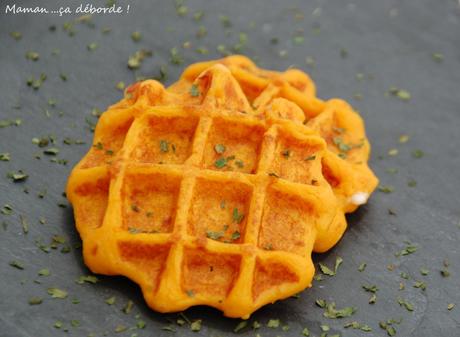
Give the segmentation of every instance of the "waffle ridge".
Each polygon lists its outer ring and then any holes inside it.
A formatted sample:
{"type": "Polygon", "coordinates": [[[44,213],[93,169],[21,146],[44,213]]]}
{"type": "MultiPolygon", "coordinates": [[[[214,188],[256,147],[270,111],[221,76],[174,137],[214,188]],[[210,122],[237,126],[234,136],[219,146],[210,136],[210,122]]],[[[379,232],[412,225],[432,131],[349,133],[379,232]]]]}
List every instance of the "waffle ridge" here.
{"type": "Polygon", "coordinates": [[[111,275],[125,275],[140,285],[148,305],[159,312],[180,311],[195,305],[208,305],[223,311],[226,316],[246,318],[261,306],[293,295],[310,286],[315,272],[310,252],[328,250],[340,239],[346,227],[345,214],[358,206],[349,200],[358,190],[370,194],[378,181],[367,166],[369,146],[362,126],[352,138],[363,137],[359,146],[347,146],[347,157],[339,157],[341,142],[331,125],[345,123],[350,115],[360,120],[348,105],[341,101],[324,102],[316,98],[313,82],[299,70],[280,73],[258,70],[246,57],[234,56],[217,62],[191,65],[177,83],[166,89],[156,81],[143,81],[128,88],[124,99],[111,107],[101,116],[95,131],[93,146],[72,172],[68,182],[67,195],[74,208],[77,228],[82,238],[85,263],[93,272],[111,275]],[[309,102],[297,104],[296,97],[305,100],[309,102]]]}

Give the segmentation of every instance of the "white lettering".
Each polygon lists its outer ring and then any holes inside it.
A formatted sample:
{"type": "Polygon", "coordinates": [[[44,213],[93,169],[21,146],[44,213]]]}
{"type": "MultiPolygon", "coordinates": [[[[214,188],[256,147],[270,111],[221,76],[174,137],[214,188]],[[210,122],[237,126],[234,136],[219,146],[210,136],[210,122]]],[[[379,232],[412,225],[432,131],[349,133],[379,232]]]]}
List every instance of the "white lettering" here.
{"type": "Polygon", "coordinates": [[[11,12],[14,14],[27,14],[32,13],[37,14],[35,13],[42,14],[47,14],[48,12],[47,8],[41,7],[19,7],[21,6],[16,7],[16,3],[12,5],[6,5],[5,9],[5,13],[7,13],[11,12]]]}

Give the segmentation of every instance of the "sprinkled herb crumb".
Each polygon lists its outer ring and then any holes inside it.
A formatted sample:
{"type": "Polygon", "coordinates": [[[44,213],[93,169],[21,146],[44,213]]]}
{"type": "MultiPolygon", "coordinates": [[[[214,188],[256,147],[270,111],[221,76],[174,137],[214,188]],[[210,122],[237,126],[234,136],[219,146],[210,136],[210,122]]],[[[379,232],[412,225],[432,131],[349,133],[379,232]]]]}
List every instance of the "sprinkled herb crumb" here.
{"type": "Polygon", "coordinates": [[[400,256],[404,256],[412,254],[416,252],[418,248],[418,246],[414,245],[409,242],[406,242],[406,247],[400,251],[395,254],[395,256],[399,257],[400,256]]]}
{"type": "Polygon", "coordinates": [[[244,217],[244,215],[243,213],[239,213],[238,208],[234,208],[233,211],[232,216],[233,220],[235,223],[240,224],[242,221],[244,217]]]}
{"type": "Polygon", "coordinates": [[[402,299],[403,298],[398,298],[397,301],[400,306],[402,306],[407,310],[411,312],[415,309],[414,308],[412,304],[407,301],[402,299]]]}
{"type": "Polygon", "coordinates": [[[9,265],[15,268],[20,270],[24,270],[25,268],[22,262],[21,262],[17,260],[14,260],[9,262],[9,265]]]}
{"type": "Polygon", "coordinates": [[[190,91],[189,92],[192,97],[197,97],[201,94],[200,93],[198,86],[196,84],[192,84],[190,88],[190,91]]]}
{"type": "Polygon", "coordinates": [[[67,291],[57,288],[48,288],[47,293],[53,298],[65,299],[68,295],[67,291]]]}
{"type": "Polygon", "coordinates": [[[202,320],[200,319],[198,320],[193,321],[190,325],[190,330],[194,332],[197,332],[201,330],[202,322],[202,320]]]}
{"type": "Polygon", "coordinates": [[[279,327],[280,325],[280,320],[278,319],[271,319],[267,322],[266,326],[269,328],[271,328],[275,329],[279,327]]]}
{"type": "Polygon", "coordinates": [[[39,276],[49,276],[50,274],[50,273],[49,269],[45,268],[41,269],[40,269],[38,273],[39,276]]]}
{"type": "Polygon", "coordinates": [[[248,321],[246,320],[239,322],[237,326],[234,328],[233,332],[236,333],[237,333],[242,330],[248,326],[248,321]]]}
{"type": "Polygon", "coordinates": [[[125,326],[121,324],[119,324],[119,326],[118,324],[114,330],[115,333],[120,333],[126,331],[128,328],[125,326]]]}
{"type": "Polygon", "coordinates": [[[135,42],[139,42],[141,40],[142,36],[142,34],[138,31],[136,31],[131,34],[132,41],[133,40],[135,42]]]}
{"type": "Polygon", "coordinates": [[[109,305],[111,305],[115,304],[116,300],[116,297],[114,296],[111,297],[105,300],[105,303],[109,305]]]}
{"type": "Polygon", "coordinates": [[[416,151],[415,149],[412,153],[412,156],[417,159],[422,158],[424,156],[424,152],[422,150],[418,149],[416,151]]]}
{"type": "Polygon", "coordinates": [[[11,179],[12,179],[13,182],[20,182],[26,180],[28,177],[29,176],[22,171],[23,170],[19,170],[16,172],[11,172],[7,173],[7,177],[11,179]]]}
{"type": "Polygon", "coordinates": [[[223,154],[226,150],[226,147],[222,144],[216,144],[214,147],[215,152],[219,154],[223,154]]]}
{"type": "Polygon", "coordinates": [[[89,51],[93,51],[97,49],[98,48],[98,44],[94,42],[93,42],[87,45],[88,52],[89,51]]]}
{"type": "Polygon", "coordinates": [[[0,153],[0,161],[9,161],[11,160],[10,153],[4,152],[6,153],[0,153]]]}
{"type": "Polygon", "coordinates": [[[128,301],[124,307],[123,307],[122,311],[126,314],[130,314],[134,306],[134,304],[132,300],[128,300],[128,301]]]}
{"type": "Polygon", "coordinates": [[[99,281],[97,277],[93,275],[81,275],[76,281],[77,284],[81,284],[88,283],[94,284],[98,282],[99,281]]]}
{"type": "Polygon", "coordinates": [[[432,58],[435,62],[440,63],[444,61],[444,57],[443,54],[439,53],[433,53],[432,56],[432,58]]]}

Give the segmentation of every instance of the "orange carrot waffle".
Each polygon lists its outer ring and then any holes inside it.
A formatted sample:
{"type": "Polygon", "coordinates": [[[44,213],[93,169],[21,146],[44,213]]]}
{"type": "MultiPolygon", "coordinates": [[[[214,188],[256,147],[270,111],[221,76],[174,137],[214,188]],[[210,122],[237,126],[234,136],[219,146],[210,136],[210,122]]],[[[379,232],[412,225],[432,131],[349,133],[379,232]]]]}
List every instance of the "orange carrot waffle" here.
{"type": "Polygon", "coordinates": [[[92,148],[73,170],[68,180],[67,195],[74,208],[77,229],[82,237],[85,262],[93,272],[110,275],[125,275],[139,284],[149,306],[160,312],[180,311],[194,305],[208,305],[222,310],[226,316],[246,318],[259,307],[290,296],[310,286],[314,273],[311,252],[328,250],[340,239],[346,227],[345,213],[366,202],[378,181],[367,166],[369,146],[360,117],[344,102],[337,100],[324,102],[315,97],[315,87],[309,77],[296,69],[281,73],[259,70],[245,57],[233,56],[223,60],[196,64],[188,68],[177,83],[166,89],[159,83],[151,80],[137,83],[127,89],[125,98],[107,110],[97,124],[92,148]]]}

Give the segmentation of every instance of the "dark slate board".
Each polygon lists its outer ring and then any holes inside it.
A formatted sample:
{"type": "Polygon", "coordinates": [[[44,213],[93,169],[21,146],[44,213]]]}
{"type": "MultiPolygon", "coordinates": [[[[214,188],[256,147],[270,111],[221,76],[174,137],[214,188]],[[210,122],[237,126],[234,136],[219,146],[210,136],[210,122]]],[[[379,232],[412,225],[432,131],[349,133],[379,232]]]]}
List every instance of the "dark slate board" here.
{"type": "MultiPolygon", "coordinates": [[[[225,318],[215,309],[195,308],[184,313],[192,320],[203,319],[202,331],[196,333],[177,325],[175,334],[161,329],[177,319],[175,314],[158,314],[148,309],[136,285],[122,277],[100,277],[97,284],[76,284],[78,276],[89,274],[82,261],[71,208],[57,207],[66,200],[62,196],[69,170],[87,151],[92,138],[85,119],[96,120],[90,113],[93,108],[103,109],[121,98],[121,92],[115,89],[116,82],[132,83],[136,77],[126,66],[129,55],[142,48],[152,49],[154,56],[146,60],[136,75],[158,76],[161,65],[167,66],[167,84],[172,83],[188,63],[220,57],[215,48],[220,44],[231,46],[238,42],[240,32],[247,32],[248,45],[240,51],[258,60],[261,66],[280,70],[295,65],[309,72],[317,83],[319,97],[341,97],[348,100],[362,113],[373,148],[371,165],[383,184],[396,187],[393,193],[376,192],[368,204],[349,217],[350,228],[339,244],[327,254],[314,256],[315,261],[333,265],[338,255],[345,260],[335,277],[326,277],[296,299],[290,299],[262,308],[251,317],[265,325],[258,331],[242,330],[242,336],[299,336],[305,326],[316,336],[321,335],[320,324],[330,325],[329,336],[385,336],[386,332],[379,327],[379,321],[402,318],[402,323],[394,325],[398,336],[460,336],[460,254],[459,249],[460,131],[460,4],[456,1],[299,1],[196,1],[186,2],[189,12],[185,17],[178,17],[173,1],[131,1],[129,15],[94,15],[92,25],[74,24],[75,36],[69,37],[62,27],[76,15],[5,15],[2,1],[0,21],[1,106],[0,120],[22,118],[22,125],[0,129],[0,152],[10,152],[12,161],[0,163],[0,207],[8,203],[14,208],[14,215],[0,214],[0,238],[0,337],[114,335],[114,329],[120,324],[130,327],[136,326],[136,315],[146,323],[145,329],[132,329],[117,335],[125,336],[231,336],[239,321],[225,318]],[[50,157],[34,158],[43,151],[31,142],[32,138],[54,134],[60,151],[58,157],[69,161],[66,166],[48,162],[50,157]],[[359,308],[354,317],[337,320],[326,319],[314,301],[320,298],[336,302],[338,308],[350,305],[359,308]],[[58,249],[46,254],[37,247],[37,240],[48,244],[53,234],[63,235],[72,248],[66,255],[58,249]],[[25,183],[14,183],[4,176],[8,171],[22,169],[30,175],[25,183]],[[407,102],[385,93],[393,86],[408,90],[413,97],[407,102]],[[26,85],[27,77],[39,76],[43,71],[48,77],[38,91],[26,85]],[[343,325],[351,320],[371,325],[373,332],[345,329],[343,325]],[[176,46],[184,58],[182,66],[169,64],[169,50],[176,46]],[[50,287],[65,289],[70,294],[66,300],[51,299],[47,292],[50,287]],[[378,285],[377,304],[368,304],[370,294],[361,289],[363,284],[378,285]],[[418,246],[417,252],[408,256],[394,257],[406,246],[405,239],[418,246]],[[269,319],[279,319],[290,327],[289,331],[264,327],[269,319]],[[65,136],[85,140],[87,145],[62,145],[65,136]],[[397,303],[398,296],[413,304],[415,311],[409,312],[397,303]],[[25,53],[30,50],[39,52],[41,59],[35,62],[25,59],[25,53]],[[208,30],[207,36],[199,40],[194,36],[202,23],[208,30]],[[204,9],[205,15],[201,23],[193,22],[192,13],[204,9]],[[29,233],[24,235],[21,227],[20,214],[29,222],[29,233]],[[231,17],[232,27],[223,28],[219,15],[231,17]],[[442,277],[440,271],[447,258],[451,277],[442,277]],[[25,267],[22,271],[8,265],[11,260],[21,260],[25,267]],[[136,44],[129,36],[136,30],[142,32],[142,40],[136,44]],[[128,300],[135,302],[130,315],[121,311],[128,300]],[[304,37],[304,44],[295,44],[292,39],[298,30],[304,37]],[[44,298],[42,305],[28,305],[31,296],[44,298]],[[22,31],[23,39],[16,41],[8,35],[13,31],[22,31]],[[209,55],[199,55],[194,50],[202,45],[210,50],[209,55]],[[36,276],[40,268],[50,268],[50,277],[36,276]],[[426,291],[412,287],[416,280],[427,283],[426,291]],[[398,137],[403,134],[411,136],[407,144],[398,144],[398,137]],[[417,149],[423,150],[424,157],[417,159],[410,154],[417,149]],[[443,53],[443,62],[434,62],[432,53],[443,53]],[[386,155],[391,148],[399,148],[399,154],[393,157],[386,155]],[[117,302],[110,307],[104,300],[115,295],[117,302]],[[99,45],[95,51],[87,51],[87,45],[94,42],[99,45]],[[306,57],[315,59],[315,67],[307,66],[306,57]],[[362,274],[356,270],[365,261],[367,268],[362,274]],[[192,46],[188,51],[180,47],[187,40],[192,46]],[[53,327],[55,321],[63,321],[61,330],[53,327]],[[427,276],[420,275],[420,268],[430,269],[427,276]],[[42,190],[48,191],[42,200],[36,196],[42,190]],[[56,107],[48,106],[49,99],[56,99],[56,107]],[[409,280],[401,279],[400,272],[409,274],[409,280]],[[449,302],[458,304],[451,311],[447,309],[449,302]],[[107,35],[100,32],[106,27],[113,28],[107,35]],[[47,219],[46,225],[38,224],[41,216],[47,219]],[[70,320],[79,320],[80,326],[73,327],[70,320]],[[356,79],[357,72],[365,75],[362,81],[356,79]],[[68,77],[65,83],[59,77],[60,72],[68,77]],[[416,187],[407,186],[410,180],[416,180],[416,187]],[[405,290],[398,290],[400,282],[405,283],[405,290]],[[271,38],[279,38],[278,44],[271,44],[271,38]],[[54,48],[60,51],[59,55],[51,55],[54,48]],[[388,208],[395,210],[396,215],[389,215],[388,208]],[[398,173],[387,173],[395,167],[398,173]],[[80,304],[71,303],[76,297],[80,304]]],[[[51,10],[63,5],[61,0],[39,2],[51,10]]],[[[79,1],[65,1],[73,9],[79,1]]],[[[33,1],[21,1],[22,6],[33,5],[33,1]]]]}

